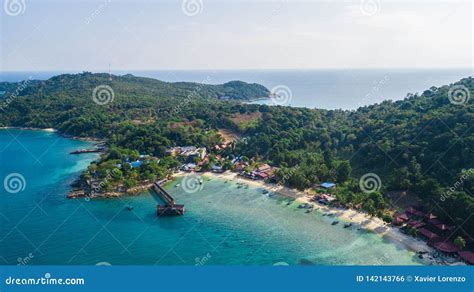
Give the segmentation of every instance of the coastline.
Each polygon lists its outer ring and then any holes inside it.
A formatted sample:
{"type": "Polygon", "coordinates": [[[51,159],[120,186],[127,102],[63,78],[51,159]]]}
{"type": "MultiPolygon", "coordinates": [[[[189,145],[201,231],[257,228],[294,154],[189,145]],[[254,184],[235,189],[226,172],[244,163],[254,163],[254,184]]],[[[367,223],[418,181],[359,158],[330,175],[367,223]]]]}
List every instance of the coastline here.
{"type": "Polygon", "coordinates": [[[0,130],[6,130],[10,129],[21,130],[40,131],[51,132],[58,132],[56,129],[52,128],[44,128],[26,127],[22,127],[6,126],[2,126],[1,128],[0,126],[0,130]]]}
{"type": "MultiPolygon", "coordinates": [[[[201,174],[203,177],[220,179],[249,184],[255,187],[263,188],[269,191],[294,200],[299,203],[304,204],[311,204],[320,212],[328,214],[332,214],[345,223],[351,223],[376,234],[396,245],[413,252],[417,255],[423,254],[421,259],[429,264],[442,264],[446,265],[457,264],[465,264],[460,261],[453,258],[449,261],[440,260],[433,256],[437,252],[424,241],[410,236],[403,233],[397,228],[389,225],[379,218],[369,216],[367,213],[352,209],[330,207],[310,200],[313,195],[306,191],[302,191],[262,181],[249,179],[238,175],[238,173],[231,172],[219,173],[206,172],[201,174]]],[[[173,179],[189,175],[189,173],[180,172],[173,175],[173,179]]]]}
{"type": "Polygon", "coordinates": [[[46,128],[26,127],[6,126],[2,126],[1,125],[0,130],[10,130],[8,129],[17,130],[22,130],[37,131],[41,131],[53,133],[56,133],[61,136],[65,138],[76,140],[95,143],[104,143],[107,141],[105,140],[96,138],[88,137],[83,137],[73,136],[61,133],[61,132],[56,129],[52,128],[46,128]]]}

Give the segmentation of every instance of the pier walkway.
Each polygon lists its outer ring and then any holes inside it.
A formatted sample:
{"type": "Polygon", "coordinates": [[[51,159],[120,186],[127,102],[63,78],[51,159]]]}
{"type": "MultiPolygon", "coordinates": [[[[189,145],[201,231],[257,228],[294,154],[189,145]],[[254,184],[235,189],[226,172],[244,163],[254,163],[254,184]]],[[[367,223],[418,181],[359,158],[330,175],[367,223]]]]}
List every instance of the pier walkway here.
{"type": "Polygon", "coordinates": [[[151,189],[154,193],[158,195],[166,204],[157,204],[157,215],[160,216],[184,215],[185,209],[184,205],[177,204],[174,198],[161,186],[166,180],[161,180],[154,183],[151,189]]]}

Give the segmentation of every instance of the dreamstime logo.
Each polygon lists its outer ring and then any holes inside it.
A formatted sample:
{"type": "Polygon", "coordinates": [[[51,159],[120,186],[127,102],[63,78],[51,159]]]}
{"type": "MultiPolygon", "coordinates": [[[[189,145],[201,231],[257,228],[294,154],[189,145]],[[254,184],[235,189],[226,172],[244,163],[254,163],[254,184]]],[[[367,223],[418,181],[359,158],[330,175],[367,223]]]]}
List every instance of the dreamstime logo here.
{"type": "Polygon", "coordinates": [[[450,87],[450,88],[448,92],[448,98],[451,103],[455,105],[459,105],[467,103],[470,97],[470,93],[468,88],[466,86],[462,85],[457,85],[450,87]]]}
{"type": "Polygon", "coordinates": [[[191,194],[201,191],[203,188],[203,184],[201,179],[197,176],[192,175],[190,176],[185,176],[183,179],[181,186],[184,192],[191,194]]]}
{"type": "Polygon", "coordinates": [[[16,265],[21,266],[28,265],[34,257],[35,256],[31,253],[29,253],[26,257],[22,258],[23,257],[18,257],[18,260],[17,258],[18,264],[16,265]]]}
{"type": "Polygon", "coordinates": [[[277,85],[271,89],[271,103],[274,105],[286,105],[290,103],[292,99],[292,93],[289,87],[285,85],[277,85]]]}
{"type": "Polygon", "coordinates": [[[26,181],[22,174],[16,173],[12,173],[8,175],[7,175],[4,180],[4,187],[7,192],[13,194],[18,193],[25,190],[26,186],[26,181]]]}
{"type": "Polygon", "coordinates": [[[100,262],[96,263],[96,266],[112,266],[112,264],[108,262],[100,262]]]}
{"type": "Polygon", "coordinates": [[[274,266],[288,266],[290,265],[286,262],[277,262],[272,265],[274,266]]]}
{"type": "Polygon", "coordinates": [[[188,16],[194,16],[200,14],[203,10],[203,1],[201,0],[183,0],[182,5],[182,11],[188,16]]]}
{"type": "Polygon", "coordinates": [[[3,7],[6,14],[10,16],[16,16],[24,13],[26,9],[26,4],[25,0],[4,0],[4,4],[3,7]]]}
{"type": "Polygon", "coordinates": [[[443,202],[447,199],[451,197],[455,192],[463,187],[464,182],[470,178],[470,176],[474,174],[474,168],[471,168],[463,172],[462,175],[460,177],[446,192],[441,195],[440,200],[443,202]]]}
{"type": "Polygon", "coordinates": [[[200,258],[201,257],[196,257],[195,260],[195,266],[202,266],[206,264],[212,257],[213,256],[209,253],[207,253],[204,257],[200,258]]]}
{"type": "Polygon", "coordinates": [[[360,5],[360,11],[364,14],[368,16],[372,16],[376,14],[380,10],[381,6],[380,0],[361,0],[360,5]]]}
{"type": "Polygon", "coordinates": [[[5,111],[7,106],[15,100],[20,94],[23,90],[25,90],[31,81],[32,80],[32,76],[30,76],[29,75],[28,80],[23,81],[17,86],[15,90],[11,95],[4,99],[2,104],[0,104],[0,110],[5,111]]]}
{"type": "Polygon", "coordinates": [[[90,24],[96,17],[100,15],[103,11],[109,4],[113,0],[103,0],[103,3],[98,6],[86,19],[85,22],[86,24],[90,24]]]}
{"type": "Polygon", "coordinates": [[[380,190],[382,184],[380,178],[377,174],[373,173],[367,173],[362,176],[359,181],[359,186],[361,190],[365,193],[370,193],[375,192],[380,190]]]}
{"type": "Polygon", "coordinates": [[[99,105],[105,105],[109,103],[113,102],[115,95],[113,90],[110,86],[106,85],[100,85],[96,87],[95,87],[92,94],[92,98],[95,103],[99,105]]]}

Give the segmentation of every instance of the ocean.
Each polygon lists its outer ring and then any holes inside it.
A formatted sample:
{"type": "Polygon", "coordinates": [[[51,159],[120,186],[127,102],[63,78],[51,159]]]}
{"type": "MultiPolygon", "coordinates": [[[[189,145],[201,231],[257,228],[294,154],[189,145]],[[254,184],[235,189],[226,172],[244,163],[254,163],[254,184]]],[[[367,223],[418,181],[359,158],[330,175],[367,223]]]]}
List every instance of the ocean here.
{"type": "MultiPolygon", "coordinates": [[[[110,73],[120,75],[131,73],[137,76],[149,77],[170,82],[188,81],[193,82],[200,82],[210,84],[219,84],[234,80],[240,80],[253,83],[258,83],[277,91],[282,88],[286,97],[283,105],[327,109],[347,109],[352,110],[362,106],[378,103],[388,99],[397,100],[402,99],[409,93],[420,93],[432,86],[448,85],[468,76],[473,76],[473,68],[464,69],[368,69],[300,70],[174,70],[140,71],[113,71],[110,73]]],[[[30,78],[43,80],[64,72],[0,72],[0,81],[18,81],[30,78]]],[[[270,103],[264,100],[257,103],[270,103]]]]}
{"type": "Polygon", "coordinates": [[[264,194],[262,189],[254,186],[243,186],[231,181],[203,178],[204,183],[191,191],[184,192],[183,188],[190,187],[189,179],[180,178],[166,185],[167,190],[174,195],[178,202],[186,205],[186,215],[178,217],[156,217],[156,205],[159,200],[149,193],[114,199],[66,199],[70,184],[90,162],[97,158],[97,154],[70,155],[69,151],[90,146],[88,142],[63,138],[53,132],[5,129],[0,132],[0,263],[8,265],[45,265],[49,264],[110,265],[299,265],[414,265],[421,264],[415,254],[377,235],[354,226],[344,229],[343,224],[331,225],[333,219],[317,211],[307,214],[295,204],[287,205],[288,199],[278,195],[270,196],[264,194]]]}

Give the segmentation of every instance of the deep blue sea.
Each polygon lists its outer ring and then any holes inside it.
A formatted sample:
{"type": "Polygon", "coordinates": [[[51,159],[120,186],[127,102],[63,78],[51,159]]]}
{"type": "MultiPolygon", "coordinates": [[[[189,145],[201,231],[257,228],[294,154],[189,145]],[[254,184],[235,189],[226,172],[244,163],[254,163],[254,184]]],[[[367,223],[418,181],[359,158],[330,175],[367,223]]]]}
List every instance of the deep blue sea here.
{"type": "MultiPolygon", "coordinates": [[[[355,109],[362,106],[380,102],[389,99],[396,100],[403,99],[407,93],[420,93],[429,87],[446,85],[457,81],[462,78],[474,75],[472,67],[464,69],[368,69],[360,70],[356,69],[312,70],[218,70],[214,71],[194,70],[142,71],[112,71],[113,74],[121,75],[131,73],[137,76],[151,77],[165,81],[174,82],[184,81],[199,82],[210,84],[218,84],[234,80],[240,80],[253,83],[259,83],[270,89],[283,86],[291,91],[291,98],[285,99],[285,105],[329,109],[355,109]]],[[[0,72],[0,81],[15,81],[24,80],[30,77],[34,79],[46,79],[65,72],[0,72]]],[[[263,100],[258,103],[268,103],[263,100]]]]}
{"type": "Polygon", "coordinates": [[[135,264],[156,265],[250,265],[313,264],[336,265],[366,264],[371,265],[420,264],[415,254],[372,233],[353,227],[345,229],[342,223],[332,226],[333,219],[318,212],[307,214],[294,203],[287,206],[288,199],[277,195],[269,197],[258,187],[238,185],[234,182],[215,178],[203,178],[204,184],[192,193],[182,191],[185,184],[182,177],[168,184],[166,188],[176,197],[177,201],[186,205],[186,214],[181,217],[156,217],[157,198],[148,193],[123,198],[87,200],[66,198],[70,184],[97,156],[93,154],[79,155],[69,155],[70,151],[88,146],[88,143],[64,138],[54,133],[39,131],[7,129],[0,132],[0,264],[18,265],[72,264],[105,265],[135,264]],[[132,206],[133,210],[128,210],[126,206],[132,206]]]}

